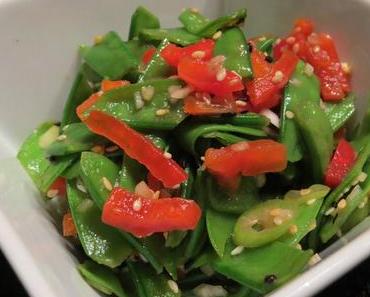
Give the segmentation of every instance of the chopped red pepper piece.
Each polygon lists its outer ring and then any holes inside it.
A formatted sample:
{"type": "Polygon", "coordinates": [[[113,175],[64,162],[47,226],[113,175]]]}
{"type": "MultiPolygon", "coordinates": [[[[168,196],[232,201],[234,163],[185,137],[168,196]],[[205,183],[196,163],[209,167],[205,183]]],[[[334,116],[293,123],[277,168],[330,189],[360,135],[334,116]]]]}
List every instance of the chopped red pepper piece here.
{"type": "Polygon", "coordinates": [[[348,143],[343,137],[339,142],[335,152],[332,159],[329,164],[325,176],[325,184],[332,188],[336,187],[342,182],[346,175],[350,170],[353,166],[356,160],[356,153],[354,149],[349,142],[348,143]]]}
{"type": "Polygon", "coordinates": [[[228,96],[234,92],[243,90],[244,86],[241,77],[235,73],[227,70],[219,63],[213,62],[212,59],[208,61],[204,61],[187,57],[181,59],[178,65],[178,76],[187,83],[193,87],[195,91],[205,92],[219,96],[228,96]]]}
{"type": "Polygon", "coordinates": [[[74,223],[73,218],[70,212],[67,212],[63,217],[62,225],[63,227],[63,235],[64,237],[75,236],[77,235],[77,231],[74,223]]]}
{"type": "Polygon", "coordinates": [[[175,198],[148,199],[127,191],[122,188],[114,188],[103,209],[102,220],[104,223],[120,229],[124,231],[129,232],[138,237],[148,236],[156,232],[166,232],[176,230],[191,230],[195,229],[201,216],[201,210],[195,201],[187,199],[175,198]]]}
{"type": "Polygon", "coordinates": [[[99,111],[92,111],[84,121],[88,128],[95,133],[103,136],[107,138],[123,149],[128,156],[136,160],[145,166],[151,173],[155,177],[163,183],[165,187],[171,188],[180,184],[187,179],[187,173],[172,159],[166,158],[163,151],[158,148],[148,139],[143,135],[131,128],[127,125],[111,116],[99,111]]]}
{"type": "Polygon", "coordinates": [[[294,70],[298,61],[297,55],[289,51],[284,52],[278,61],[273,64],[266,62],[263,54],[256,49],[252,50],[251,58],[252,66],[254,73],[254,79],[246,83],[249,98],[253,108],[257,111],[264,109],[275,107],[279,104],[281,96],[281,91],[288,81],[294,70]]]}
{"type": "Polygon", "coordinates": [[[204,60],[208,60],[212,57],[213,51],[215,45],[215,41],[211,39],[203,39],[197,43],[190,45],[186,47],[179,47],[173,44],[167,45],[161,52],[161,56],[168,64],[172,66],[177,67],[181,59],[185,57],[191,57],[200,59],[204,60]]]}
{"type": "Polygon", "coordinates": [[[208,98],[202,99],[195,96],[189,96],[184,99],[184,109],[185,113],[193,115],[214,115],[228,113],[235,113],[239,111],[235,103],[235,99],[230,95],[217,100],[218,99],[208,98]]]}
{"type": "Polygon", "coordinates": [[[53,190],[57,191],[57,195],[60,196],[65,196],[66,192],[66,183],[65,178],[61,177],[58,177],[53,183],[50,187],[48,191],[53,190]]]}
{"type": "Polygon", "coordinates": [[[253,176],[269,172],[279,172],[285,169],[287,165],[287,152],[284,145],[269,139],[265,139],[238,143],[219,149],[215,149],[211,148],[206,151],[205,156],[205,165],[208,171],[230,184],[233,179],[238,179],[239,175],[248,176],[253,176]]]}
{"type": "Polygon", "coordinates": [[[142,63],[145,65],[149,63],[152,59],[154,55],[156,52],[156,48],[154,47],[149,47],[144,53],[142,57],[142,63]]]}

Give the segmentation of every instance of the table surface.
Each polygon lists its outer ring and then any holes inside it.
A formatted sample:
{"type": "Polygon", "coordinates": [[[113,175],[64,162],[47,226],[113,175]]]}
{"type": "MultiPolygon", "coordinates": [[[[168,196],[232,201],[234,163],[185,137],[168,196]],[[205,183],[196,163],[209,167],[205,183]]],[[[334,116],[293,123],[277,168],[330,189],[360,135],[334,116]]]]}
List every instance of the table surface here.
{"type": "MultiPolygon", "coordinates": [[[[325,297],[329,296],[342,297],[370,297],[370,258],[369,258],[335,283],[316,296],[317,297],[325,297]]],[[[0,292],[6,292],[6,296],[17,297],[29,297],[9,265],[4,256],[0,252],[0,269],[1,273],[0,284],[0,292]]]]}

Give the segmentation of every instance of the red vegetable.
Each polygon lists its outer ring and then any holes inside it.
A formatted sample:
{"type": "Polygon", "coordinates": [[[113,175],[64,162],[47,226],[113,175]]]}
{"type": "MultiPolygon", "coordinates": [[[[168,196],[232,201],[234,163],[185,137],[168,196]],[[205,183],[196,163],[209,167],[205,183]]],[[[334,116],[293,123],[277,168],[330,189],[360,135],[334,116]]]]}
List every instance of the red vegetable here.
{"type": "Polygon", "coordinates": [[[138,237],[148,236],[156,232],[166,232],[176,230],[191,230],[195,229],[201,216],[201,210],[195,201],[181,198],[172,198],[148,199],[127,191],[122,188],[115,188],[103,208],[102,219],[104,223],[120,229],[124,231],[129,232],[138,237]]]}
{"type": "Polygon", "coordinates": [[[62,224],[63,228],[63,235],[64,237],[75,236],[77,235],[77,231],[71,214],[70,211],[63,216],[63,220],[62,224]]]}
{"type": "Polygon", "coordinates": [[[204,61],[187,57],[181,59],[178,65],[178,76],[188,84],[192,86],[195,91],[204,92],[222,97],[223,96],[229,96],[234,92],[243,90],[244,86],[241,78],[234,72],[226,70],[223,68],[222,64],[214,62],[212,59],[208,61],[204,61]]]}
{"type": "Polygon", "coordinates": [[[53,190],[57,191],[57,195],[60,196],[64,196],[66,193],[66,183],[65,178],[62,177],[58,177],[50,187],[48,191],[53,190]]]}
{"type": "Polygon", "coordinates": [[[147,64],[150,62],[156,52],[156,48],[154,47],[149,47],[144,53],[142,57],[142,63],[146,65],[147,64]]]}
{"type": "Polygon", "coordinates": [[[337,187],[343,180],[347,174],[353,166],[356,160],[356,153],[351,144],[342,138],[339,142],[335,152],[332,159],[329,164],[325,176],[325,184],[332,188],[337,187]]]}
{"type": "Polygon", "coordinates": [[[287,165],[287,153],[284,145],[272,140],[264,139],[262,140],[258,140],[238,143],[219,149],[215,149],[211,148],[206,151],[205,156],[205,165],[208,171],[230,184],[241,175],[246,176],[253,176],[268,172],[279,172],[285,169],[287,165]]]}
{"type": "Polygon", "coordinates": [[[171,188],[178,185],[187,179],[187,174],[173,159],[169,159],[164,156],[164,152],[158,148],[149,140],[143,135],[131,128],[127,125],[111,116],[99,111],[92,111],[84,121],[90,130],[97,134],[102,135],[116,144],[130,157],[136,160],[145,166],[151,173],[155,177],[163,183],[165,187],[171,188]]]}
{"type": "Polygon", "coordinates": [[[231,96],[226,96],[222,98],[209,98],[201,98],[201,96],[189,96],[184,99],[184,109],[185,113],[193,115],[214,115],[226,113],[234,113],[239,112],[235,103],[235,99],[231,96]]]}
{"type": "Polygon", "coordinates": [[[211,58],[215,44],[215,41],[211,39],[203,39],[197,43],[190,45],[186,47],[179,47],[173,44],[167,45],[161,52],[161,56],[168,64],[172,66],[177,67],[181,59],[185,57],[191,57],[200,59],[207,60],[211,58]],[[195,54],[194,52],[199,52],[195,54]]]}
{"type": "Polygon", "coordinates": [[[252,66],[254,73],[254,79],[246,83],[248,93],[252,107],[257,111],[261,111],[262,109],[273,108],[279,104],[281,96],[281,91],[288,81],[293,72],[298,61],[297,55],[289,51],[284,52],[278,61],[273,64],[266,62],[263,54],[256,49],[252,50],[251,58],[252,66]]]}

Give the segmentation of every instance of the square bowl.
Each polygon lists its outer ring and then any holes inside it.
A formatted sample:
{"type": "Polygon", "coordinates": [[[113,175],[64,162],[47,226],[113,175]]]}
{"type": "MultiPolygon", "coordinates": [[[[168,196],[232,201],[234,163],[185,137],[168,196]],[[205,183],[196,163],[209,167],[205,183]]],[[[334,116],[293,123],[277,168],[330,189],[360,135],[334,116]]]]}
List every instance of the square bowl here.
{"type": "MultiPolygon", "coordinates": [[[[158,15],[163,26],[175,25],[178,12],[184,7],[197,7],[211,18],[237,8],[247,6],[249,14],[245,27],[248,37],[265,33],[285,34],[289,31],[295,18],[305,16],[313,19],[320,30],[331,33],[338,42],[340,56],[352,65],[354,70],[354,89],[358,97],[357,105],[361,113],[365,106],[370,74],[370,58],[367,50],[370,46],[370,1],[360,0],[304,0],[299,1],[289,0],[234,0],[224,1],[210,0],[168,1],[77,0],[73,1],[29,0],[0,0],[0,51],[1,55],[0,84],[1,88],[0,107],[0,246],[32,297],[100,296],[85,283],[76,270],[77,261],[73,249],[59,234],[53,218],[47,210],[37,191],[14,157],[22,141],[38,123],[59,117],[79,62],[77,52],[78,44],[89,43],[95,34],[101,34],[113,29],[126,36],[131,15],[138,4],[146,6],[158,15]]],[[[344,238],[334,244],[322,253],[322,261],[269,295],[275,297],[310,296],[335,280],[370,254],[370,220],[365,220],[344,238]]]]}

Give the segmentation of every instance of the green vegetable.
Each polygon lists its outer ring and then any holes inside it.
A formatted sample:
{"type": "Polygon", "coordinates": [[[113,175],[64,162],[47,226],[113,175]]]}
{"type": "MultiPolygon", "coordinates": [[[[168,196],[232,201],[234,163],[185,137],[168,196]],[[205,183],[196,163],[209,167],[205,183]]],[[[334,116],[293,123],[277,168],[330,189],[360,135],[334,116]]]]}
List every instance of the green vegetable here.
{"type": "Polygon", "coordinates": [[[329,193],[330,189],[330,188],[324,185],[319,184],[315,184],[306,189],[296,190],[291,190],[286,193],[283,199],[294,202],[298,202],[299,204],[303,204],[311,202],[313,200],[317,200],[323,198],[329,193]]]}
{"type": "Polygon", "coordinates": [[[250,78],[252,77],[252,70],[250,62],[250,57],[247,44],[245,35],[240,28],[234,27],[236,28],[227,29],[217,41],[215,45],[214,51],[214,55],[223,55],[226,59],[224,63],[225,68],[237,72],[240,76],[250,78]]]}
{"type": "Polygon", "coordinates": [[[140,32],[139,38],[144,41],[153,43],[154,42],[159,42],[165,39],[167,39],[169,42],[184,46],[190,45],[200,40],[200,37],[189,32],[183,28],[174,28],[172,29],[145,29],[140,32]]]}
{"type": "Polygon", "coordinates": [[[235,244],[251,248],[261,246],[276,240],[287,232],[297,216],[298,212],[296,203],[278,199],[274,199],[263,202],[248,210],[239,217],[234,228],[234,235],[233,239],[235,244]]]}
{"type": "Polygon", "coordinates": [[[225,257],[215,262],[214,267],[216,271],[236,281],[245,286],[261,293],[266,293],[283,284],[301,272],[312,255],[312,250],[303,251],[279,242],[274,242],[271,244],[263,247],[252,249],[245,249],[240,255],[225,257]]]}
{"type": "Polygon", "coordinates": [[[70,183],[67,184],[67,191],[68,201],[73,219],[76,226],[77,232],[83,248],[87,256],[96,262],[112,268],[119,266],[131,253],[131,248],[117,230],[102,223],[101,218],[101,211],[86,195],[78,190],[70,183]]]}
{"type": "Polygon", "coordinates": [[[230,124],[238,126],[261,129],[266,127],[268,126],[270,122],[268,118],[263,115],[251,112],[245,112],[247,113],[242,113],[234,115],[215,116],[211,117],[204,117],[201,119],[205,122],[208,122],[226,124],[230,124]]]}
{"type": "Polygon", "coordinates": [[[290,81],[286,87],[284,93],[284,99],[281,106],[280,117],[280,133],[279,137],[281,142],[287,147],[288,153],[288,160],[291,162],[295,162],[301,160],[303,156],[302,140],[301,137],[298,124],[295,118],[291,118],[287,117],[287,113],[292,112],[295,105],[298,110],[302,102],[309,101],[319,106],[320,98],[320,88],[318,79],[315,75],[309,76],[305,74],[305,64],[301,60],[297,65],[290,81]]]}
{"type": "Polygon", "coordinates": [[[80,160],[76,161],[70,166],[66,169],[65,169],[61,175],[63,177],[67,179],[74,179],[79,177],[80,175],[80,160]]]}
{"type": "Polygon", "coordinates": [[[99,144],[103,144],[107,142],[104,138],[98,135],[91,132],[84,123],[74,123],[64,126],[62,135],[63,139],[57,139],[48,146],[46,148],[46,154],[53,156],[61,156],[84,151],[89,150],[95,145],[99,144]]]}
{"type": "Polygon", "coordinates": [[[307,100],[298,104],[292,104],[291,110],[293,111],[295,120],[296,123],[302,136],[302,140],[304,144],[309,158],[307,162],[311,169],[314,182],[321,182],[325,171],[327,167],[331,157],[333,149],[333,132],[328,119],[325,113],[318,104],[307,100]]]}
{"type": "Polygon", "coordinates": [[[113,89],[104,93],[96,103],[89,109],[85,113],[86,116],[91,110],[99,110],[111,115],[118,119],[126,122],[127,124],[136,129],[150,129],[167,130],[172,129],[178,125],[186,116],[183,111],[183,105],[181,101],[174,104],[170,103],[169,99],[168,87],[175,85],[182,85],[181,81],[174,79],[164,79],[162,80],[152,80],[113,89]],[[153,96],[149,102],[143,101],[140,94],[145,87],[154,87],[154,92],[153,96]],[[168,109],[170,112],[162,116],[155,115],[158,109],[168,109]],[[144,105],[142,108],[137,108],[137,99],[137,95],[144,105]]]}
{"type": "Polygon", "coordinates": [[[36,129],[33,132],[23,143],[17,155],[18,159],[41,193],[46,193],[55,180],[73,163],[77,156],[73,155],[59,158],[52,162],[47,158],[44,150],[41,146],[46,143],[47,144],[53,140],[54,129],[58,134],[58,128],[49,122],[42,124],[36,129]]]}
{"type": "Polygon", "coordinates": [[[182,23],[185,29],[191,33],[196,34],[203,28],[208,24],[209,20],[204,16],[194,9],[189,8],[184,10],[183,10],[179,17],[180,22],[182,23]]]}
{"type": "Polygon", "coordinates": [[[134,191],[136,185],[141,181],[142,181],[146,171],[144,167],[139,163],[135,160],[132,159],[126,155],[124,155],[121,171],[119,172],[118,183],[120,186],[130,191],[134,191]]]}
{"type": "Polygon", "coordinates": [[[325,113],[326,113],[330,123],[333,130],[334,131],[336,131],[344,125],[351,117],[354,114],[355,110],[355,98],[353,94],[350,94],[348,97],[336,103],[328,103],[330,102],[323,103],[325,113]]]}
{"type": "Polygon", "coordinates": [[[114,80],[120,79],[127,73],[139,65],[137,60],[124,43],[116,32],[110,31],[103,37],[102,41],[92,47],[82,46],[80,51],[82,57],[89,67],[102,77],[114,80]]]}
{"type": "Polygon", "coordinates": [[[144,53],[147,50],[152,46],[142,42],[139,40],[133,39],[135,40],[130,40],[126,42],[125,43],[125,44],[130,51],[131,51],[138,61],[141,61],[144,53]]]}
{"type": "Polygon", "coordinates": [[[80,70],[76,76],[66,102],[64,106],[62,119],[61,123],[61,127],[64,127],[65,125],[80,121],[76,113],[76,109],[78,105],[79,105],[89,97],[93,92],[93,90],[87,80],[85,76],[80,70]]]}
{"type": "Polygon", "coordinates": [[[217,254],[222,258],[224,255],[225,247],[228,240],[231,236],[236,221],[236,217],[228,214],[226,214],[209,209],[208,209],[206,213],[206,220],[208,235],[211,243],[217,254]]]}
{"type": "Polygon", "coordinates": [[[114,294],[119,297],[125,297],[127,296],[123,290],[119,280],[112,270],[104,266],[97,264],[92,261],[86,261],[82,264],[78,265],[78,269],[81,274],[90,285],[105,294],[110,295],[114,294]]]}
{"type": "Polygon", "coordinates": [[[95,84],[94,89],[95,90],[99,89],[100,82],[102,81],[103,77],[94,71],[87,63],[82,63],[80,68],[82,73],[85,78],[86,76],[87,81],[93,84],[95,84]]]}
{"type": "Polygon", "coordinates": [[[160,23],[157,17],[147,9],[142,6],[138,6],[131,18],[131,21],[129,33],[129,40],[130,40],[138,36],[141,30],[146,29],[155,29],[160,28],[160,23]]]}

